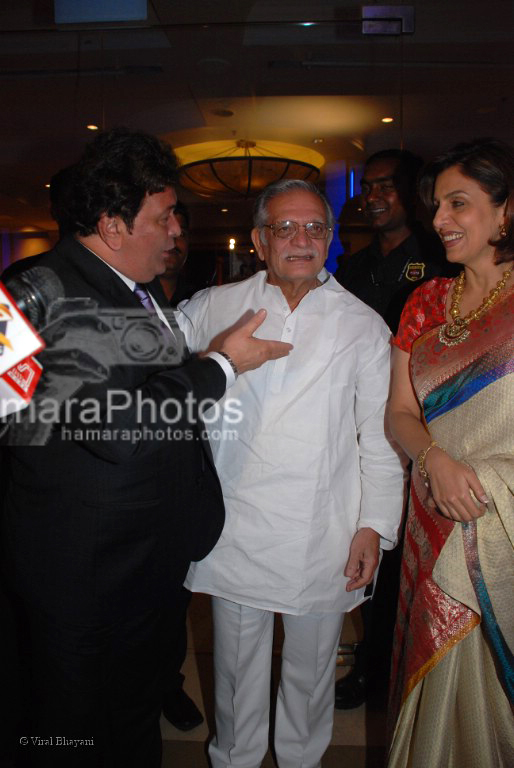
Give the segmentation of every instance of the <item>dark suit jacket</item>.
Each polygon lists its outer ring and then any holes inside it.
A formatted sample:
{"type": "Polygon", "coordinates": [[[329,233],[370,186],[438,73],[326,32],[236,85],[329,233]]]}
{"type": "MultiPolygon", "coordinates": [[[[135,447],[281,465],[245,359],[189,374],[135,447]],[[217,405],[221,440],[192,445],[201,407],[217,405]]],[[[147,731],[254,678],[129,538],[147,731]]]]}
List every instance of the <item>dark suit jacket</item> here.
{"type": "MultiPolygon", "coordinates": [[[[71,402],[69,395],[62,406],[46,446],[12,445],[4,450],[4,551],[9,579],[21,596],[51,614],[89,625],[163,605],[182,582],[191,559],[202,559],[214,545],[222,530],[224,511],[221,491],[201,422],[191,425],[189,416],[198,416],[195,403],[207,398],[219,399],[225,391],[225,374],[213,359],[192,360],[172,369],[157,359],[133,365],[122,350],[125,321],[142,308],[136,297],[108,266],[71,237],[37,259],[37,264],[53,269],[63,283],[66,298],[83,298],[98,309],[49,325],[41,334],[53,341],[41,356],[44,367],[39,400],[56,385],[61,394],[75,366],[89,379],[78,388],[75,370],[75,407],[64,410],[71,402]],[[94,381],[87,363],[99,357],[102,380],[94,381]],[[108,402],[113,392],[122,409],[108,411],[108,402]],[[64,342],[74,353],[54,352],[64,342]],[[88,421],[84,423],[84,405],[90,407],[88,421]]],[[[157,279],[148,287],[163,307],[166,303],[157,279]]]]}

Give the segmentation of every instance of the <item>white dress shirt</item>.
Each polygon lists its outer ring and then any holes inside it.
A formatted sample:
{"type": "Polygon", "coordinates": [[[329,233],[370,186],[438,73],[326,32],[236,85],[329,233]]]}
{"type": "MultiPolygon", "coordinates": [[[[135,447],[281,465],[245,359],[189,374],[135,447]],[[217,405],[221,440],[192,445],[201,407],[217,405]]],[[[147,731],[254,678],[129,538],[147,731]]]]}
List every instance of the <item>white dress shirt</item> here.
{"type": "Polygon", "coordinates": [[[358,528],[371,527],[380,534],[383,548],[393,548],[402,511],[403,475],[400,460],[384,436],[384,410],[389,384],[390,333],[380,317],[323,271],[318,276],[323,284],[308,293],[292,313],[280,288],[267,283],[267,273],[262,271],[247,280],[202,291],[179,306],[178,321],[193,352],[205,349],[212,338],[236,322],[249,311],[267,308],[267,317],[255,335],[261,338],[280,339],[295,345],[290,355],[240,376],[221,402],[205,414],[214,456],[223,489],[227,515],[224,530],[214,550],[203,561],[192,564],[185,584],[188,588],[258,608],[294,614],[347,611],[364,601],[364,589],[346,593],[344,571],[351,541],[358,528]]]}

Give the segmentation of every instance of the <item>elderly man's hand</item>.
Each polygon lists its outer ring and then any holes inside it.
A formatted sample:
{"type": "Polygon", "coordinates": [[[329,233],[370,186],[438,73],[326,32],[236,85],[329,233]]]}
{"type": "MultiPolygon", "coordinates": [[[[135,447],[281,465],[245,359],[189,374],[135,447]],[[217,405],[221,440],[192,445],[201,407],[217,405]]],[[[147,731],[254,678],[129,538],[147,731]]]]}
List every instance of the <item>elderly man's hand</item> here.
{"type": "Polygon", "coordinates": [[[380,537],[378,533],[370,528],[362,528],[356,532],[351,543],[349,557],[343,574],[349,578],[346,588],[348,592],[364,587],[372,581],[374,574],[379,562],[379,551],[380,537]]]}
{"type": "Polygon", "coordinates": [[[267,361],[288,355],[293,348],[291,344],[284,342],[254,338],[253,334],[266,318],[266,310],[260,309],[245,323],[225,337],[219,350],[211,346],[210,351],[220,351],[228,355],[234,363],[239,373],[243,373],[257,368],[267,361]]]}

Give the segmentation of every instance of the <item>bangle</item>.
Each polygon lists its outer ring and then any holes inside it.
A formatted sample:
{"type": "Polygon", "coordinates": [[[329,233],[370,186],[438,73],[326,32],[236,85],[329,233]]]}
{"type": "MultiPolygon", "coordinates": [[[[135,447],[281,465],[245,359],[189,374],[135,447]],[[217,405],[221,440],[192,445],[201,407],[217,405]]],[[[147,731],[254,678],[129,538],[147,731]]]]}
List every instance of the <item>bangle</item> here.
{"type": "Polygon", "coordinates": [[[426,448],[419,453],[416,460],[417,465],[420,475],[425,479],[423,480],[428,480],[428,474],[424,466],[426,457],[429,451],[434,447],[440,447],[436,441],[432,441],[427,448],[426,448]]]}
{"type": "Polygon", "coordinates": [[[225,358],[231,367],[234,374],[236,380],[238,378],[239,372],[236,365],[229,355],[223,351],[219,351],[218,354],[225,358]]]}

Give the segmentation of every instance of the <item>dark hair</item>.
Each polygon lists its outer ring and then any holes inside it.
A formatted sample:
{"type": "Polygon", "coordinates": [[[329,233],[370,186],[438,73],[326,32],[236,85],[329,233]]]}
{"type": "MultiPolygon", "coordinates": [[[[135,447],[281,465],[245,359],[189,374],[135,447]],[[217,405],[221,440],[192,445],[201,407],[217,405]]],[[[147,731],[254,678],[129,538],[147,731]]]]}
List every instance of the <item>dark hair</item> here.
{"type": "MultiPolygon", "coordinates": [[[[326,197],[315,185],[308,181],[293,179],[282,179],[268,185],[259,195],[255,201],[253,221],[256,228],[261,229],[268,223],[268,210],[267,206],[272,199],[280,195],[296,190],[306,191],[318,197],[323,204],[326,215],[326,222],[331,231],[334,226],[334,216],[330,205],[326,197]]],[[[261,242],[265,242],[262,236],[262,230],[260,236],[261,242]]]]}
{"type": "Polygon", "coordinates": [[[174,215],[181,215],[184,219],[186,224],[186,228],[189,229],[190,225],[190,217],[188,208],[181,201],[177,201],[174,211],[174,215]]]}
{"type": "Polygon", "coordinates": [[[488,194],[494,207],[506,206],[504,227],[507,235],[489,243],[496,248],[495,262],[499,264],[511,260],[514,253],[514,149],[504,142],[491,138],[481,138],[468,143],[461,143],[435,158],[424,170],[420,182],[420,196],[427,207],[433,211],[434,207],[433,197],[435,182],[440,173],[453,166],[457,166],[462,174],[476,181],[484,192],[488,194]]]}
{"type": "Polygon", "coordinates": [[[55,208],[58,223],[65,222],[67,229],[84,236],[94,233],[100,216],[104,213],[110,216],[120,216],[130,231],[146,195],[160,192],[176,183],[177,160],[171,148],[152,135],[123,128],[115,128],[97,136],[86,148],[82,157],[74,167],[70,178],[73,184],[65,183],[68,194],[67,200],[61,198],[55,208]]]}
{"type": "Polygon", "coordinates": [[[423,165],[423,159],[409,151],[395,148],[389,148],[375,153],[366,159],[364,168],[366,169],[372,162],[383,160],[396,160],[396,165],[393,180],[403,205],[410,218],[414,215],[417,199],[417,187],[418,177],[423,165]]]}

